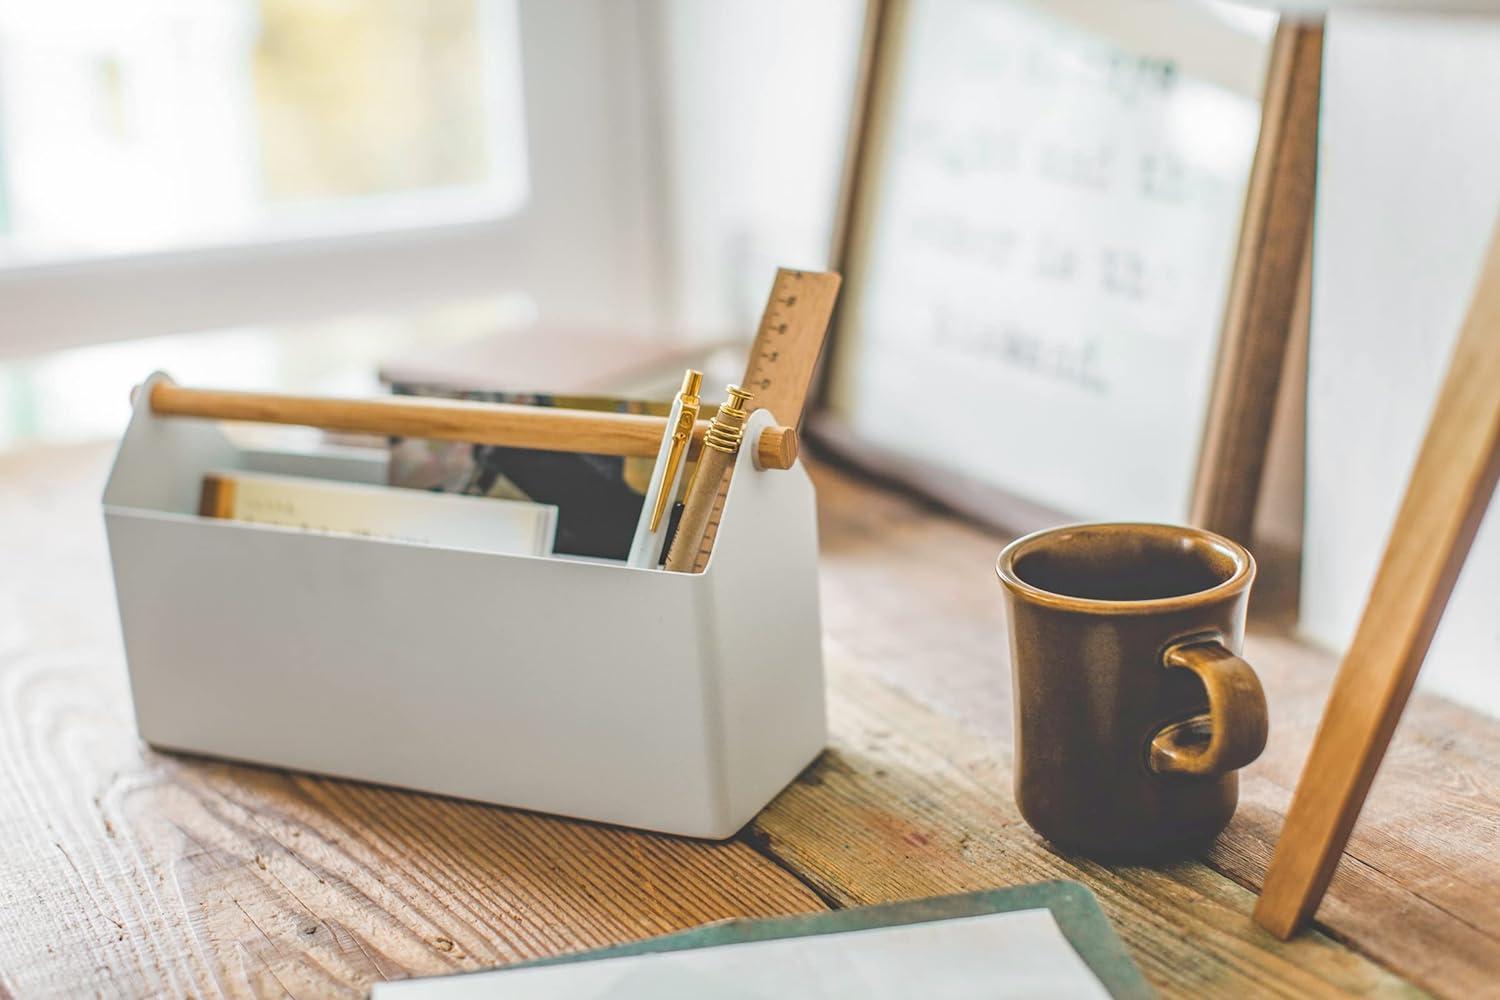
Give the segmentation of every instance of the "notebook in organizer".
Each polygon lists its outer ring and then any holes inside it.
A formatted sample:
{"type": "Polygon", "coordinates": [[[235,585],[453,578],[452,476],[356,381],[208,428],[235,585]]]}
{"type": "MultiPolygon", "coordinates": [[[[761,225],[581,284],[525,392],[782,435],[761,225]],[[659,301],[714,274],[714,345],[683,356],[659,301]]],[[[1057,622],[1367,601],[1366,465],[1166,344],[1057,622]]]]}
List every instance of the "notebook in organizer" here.
{"type": "MultiPolygon", "coordinates": [[[[1026,919],[1031,926],[992,924],[988,929],[1002,934],[1041,931],[1045,936],[1054,925],[1061,938],[1060,948],[1070,948],[1095,983],[1088,988],[1076,977],[1077,995],[1146,998],[1154,995],[1088,888],[1072,881],[1055,881],[1005,889],[761,920],[732,920],[666,936],[574,954],[520,963],[504,968],[378,984],[372,1000],[466,1000],[471,997],[606,997],[689,996],[710,988],[722,996],[722,982],[705,977],[704,963],[744,945],[765,947],[768,943],[802,941],[821,935],[842,935],[841,942],[857,941],[865,935],[847,933],[925,927],[940,929],[950,945],[959,922],[979,931],[976,919],[1005,913],[1026,919]],[[651,964],[660,976],[662,963],[629,963],[629,970],[601,981],[607,968],[625,969],[628,963],[608,963],[604,960],[668,955],[698,951],[699,969],[677,969],[670,981],[652,977],[651,964]],[[526,970],[550,970],[546,983],[526,970]],[[571,979],[557,966],[574,966],[571,979]]],[[[972,981],[975,992],[944,990],[934,982],[929,992],[943,995],[1008,996],[1059,995],[1055,989],[1018,978],[1007,991],[1005,962],[995,961],[972,981]]],[[[761,953],[748,967],[763,969],[776,962],[828,962],[823,971],[841,974],[845,966],[855,979],[877,970],[860,967],[860,955],[837,951],[820,953],[815,947],[795,956],[761,953]]],[[[863,993],[868,984],[857,983],[859,990],[829,990],[807,980],[808,989],[774,994],[788,1000],[793,996],[841,996],[863,993]]],[[[734,998],[769,995],[748,978],[737,981],[734,998]]],[[[944,969],[923,969],[915,965],[907,971],[917,976],[942,975],[944,969]]],[[[1061,976],[1069,959],[1059,953],[1054,970],[1061,976]]]]}

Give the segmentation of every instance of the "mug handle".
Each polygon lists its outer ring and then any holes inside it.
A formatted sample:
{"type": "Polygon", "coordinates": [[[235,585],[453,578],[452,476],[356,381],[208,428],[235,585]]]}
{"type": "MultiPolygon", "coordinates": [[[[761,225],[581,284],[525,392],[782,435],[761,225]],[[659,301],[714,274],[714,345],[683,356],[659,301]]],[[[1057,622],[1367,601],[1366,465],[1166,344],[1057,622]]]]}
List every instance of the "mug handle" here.
{"type": "Polygon", "coordinates": [[[1265,747],[1268,729],[1268,711],[1262,686],[1251,666],[1218,641],[1200,639],[1169,647],[1163,655],[1164,666],[1191,670],[1200,678],[1208,694],[1208,712],[1162,727],[1152,737],[1147,761],[1154,772],[1204,776],[1215,775],[1242,768],[1256,759],[1265,747]]]}

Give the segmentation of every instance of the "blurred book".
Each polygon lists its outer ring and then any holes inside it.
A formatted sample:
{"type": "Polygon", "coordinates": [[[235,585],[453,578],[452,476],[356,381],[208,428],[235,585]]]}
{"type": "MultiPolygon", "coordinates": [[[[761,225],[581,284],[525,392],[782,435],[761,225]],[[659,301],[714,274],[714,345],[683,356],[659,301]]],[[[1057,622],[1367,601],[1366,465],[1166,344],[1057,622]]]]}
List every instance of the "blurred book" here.
{"type": "Polygon", "coordinates": [[[518,501],[484,501],[462,496],[445,496],[369,484],[240,470],[224,470],[209,472],[203,479],[199,515],[320,532],[356,535],[488,552],[537,556],[551,554],[557,523],[557,508],[548,505],[518,501]]]}
{"type": "Polygon", "coordinates": [[[537,328],[505,331],[457,343],[410,351],[383,362],[379,368],[380,381],[390,386],[437,386],[450,393],[525,392],[656,400],[670,400],[680,384],[683,370],[690,367],[706,372],[705,387],[721,392],[724,383],[736,380],[743,368],[748,341],[681,342],[624,331],[537,328]]]}
{"type": "MultiPolygon", "coordinates": [[[[523,331],[497,335],[392,360],[381,367],[381,377],[395,394],[665,416],[686,367],[743,366],[743,348],[676,344],[656,338],[602,333],[523,331]]],[[[560,554],[622,560],[627,556],[655,459],[626,458],[394,437],[390,447],[389,482],[394,486],[549,504],[559,508],[555,551],[560,554]]],[[[701,415],[706,420],[716,408],[707,405],[701,415]]]]}

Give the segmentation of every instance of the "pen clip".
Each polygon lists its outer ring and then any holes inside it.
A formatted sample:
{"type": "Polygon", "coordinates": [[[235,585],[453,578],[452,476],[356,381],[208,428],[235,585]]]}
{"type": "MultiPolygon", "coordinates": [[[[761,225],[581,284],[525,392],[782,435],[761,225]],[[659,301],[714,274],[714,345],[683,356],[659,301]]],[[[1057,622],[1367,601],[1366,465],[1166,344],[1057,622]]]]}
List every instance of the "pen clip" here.
{"type": "Polygon", "coordinates": [[[648,529],[654,534],[658,529],[663,515],[677,491],[671,488],[675,485],[679,468],[687,452],[687,449],[697,417],[697,407],[684,407],[678,418],[677,426],[675,427],[660,490],[658,493],[648,529]]]}

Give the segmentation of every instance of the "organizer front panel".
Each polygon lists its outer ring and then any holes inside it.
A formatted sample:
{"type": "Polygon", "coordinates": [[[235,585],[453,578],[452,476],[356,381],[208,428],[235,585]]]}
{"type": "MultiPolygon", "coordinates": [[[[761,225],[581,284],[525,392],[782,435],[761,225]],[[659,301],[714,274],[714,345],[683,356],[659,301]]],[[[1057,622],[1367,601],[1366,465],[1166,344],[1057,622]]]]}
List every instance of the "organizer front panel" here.
{"type": "Polygon", "coordinates": [[[138,720],[143,737],[153,744],[353,777],[570,815],[659,828],[702,829],[713,825],[716,808],[700,648],[674,612],[692,613],[696,596],[690,580],[645,573],[630,588],[641,600],[621,601],[608,567],[402,545],[231,523],[114,511],[108,521],[138,720]]]}

